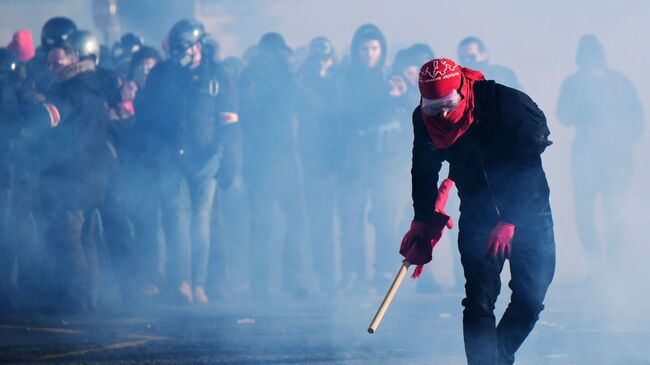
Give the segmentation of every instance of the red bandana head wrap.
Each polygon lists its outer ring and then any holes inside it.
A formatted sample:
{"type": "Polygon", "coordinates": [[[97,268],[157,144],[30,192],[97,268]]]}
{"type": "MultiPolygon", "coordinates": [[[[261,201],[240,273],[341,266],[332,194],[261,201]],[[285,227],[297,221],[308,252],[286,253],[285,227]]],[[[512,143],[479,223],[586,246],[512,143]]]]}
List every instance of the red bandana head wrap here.
{"type": "Polygon", "coordinates": [[[444,116],[433,116],[426,114],[421,107],[421,113],[426,128],[435,146],[439,148],[446,148],[450,146],[467,131],[474,120],[474,102],[473,85],[476,80],[485,80],[484,76],[481,72],[462,67],[449,58],[436,58],[425,63],[420,70],[419,79],[419,88],[423,99],[438,99],[448,96],[456,90],[462,96],[458,107],[444,116]]]}

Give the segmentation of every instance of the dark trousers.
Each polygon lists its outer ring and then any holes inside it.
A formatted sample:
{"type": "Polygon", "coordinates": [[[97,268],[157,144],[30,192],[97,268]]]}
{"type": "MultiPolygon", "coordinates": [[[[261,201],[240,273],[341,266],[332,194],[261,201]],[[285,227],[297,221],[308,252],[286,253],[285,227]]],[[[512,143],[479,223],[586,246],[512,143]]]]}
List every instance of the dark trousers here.
{"type": "Polygon", "coordinates": [[[314,270],[321,289],[326,292],[331,293],[336,289],[337,280],[336,275],[336,249],[334,239],[333,224],[336,202],[336,197],[335,184],[333,180],[330,176],[325,176],[317,171],[308,171],[305,175],[305,196],[310,233],[312,253],[312,261],[314,270]]]}
{"type": "Polygon", "coordinates": [[[95,209],[77,209],[53,205],[44,217],[44,227],[43,231],[48,253],[52,261],[50,275],[45,281],[44,285],[49,285],[51,302],[50,307],[56,310],[69,311],[79,311],[95,306],[99,295],[98,290],[98,282],[99,270],[96,240],[96,236],[99,217],[95,209]]]}
{"type": "Polygon", "coordinates": [[[124,174],[121,179],[125,205],[128,217],[133,227],[134,242],[133,253],[133,264],[137,263],[135,284],[142,288],[148,285],[160,285],[163,278],[163,256],[161,250],[162,244],[159,238],[160,222],[160,196],[156,189],[159,183],[150,165],[134,163],[128,160],[124,165],[124,174]]]}
{"type": "Polygon", "coordinates": [[[123,178],[123,171],[115,162],[111,168],[104,201],[103,205],[99,207],[104,233],[103,237],[109,257],[114,276],[121,291],[123,301],[127,300],[134,292],[135,287],[134,278],[137,272],[137,263],[135,255],[135,241],[130,226],[129,216],[124,198],[127,189],[124,185],[123,178]]]}
{"type": "Polygon", "coordinates": [[[245,176],[250,206],[250,242],[251,288],[254,295],[262,297],[268,295],[271,267],[271,249],[277,249],[271,245],[271,234],[273,230],[273,214],[275,203],[277,203],[285,225],[284,235],[281,239],[281,270],[282,290],[289,294],[299,294],[306,291],[306,283],[304,245],[305,237],[303,228],[304,222],[302,207],[298,166],[294,157],[284,155],[270,161],[255,161],[256,170],[249,168],[245,176]]]}
{"type": "Polygon", "coordinates": [[[552,280],[555,267],[555,248],[552,219],[550,214],[536,217],[528,224],[516,228],[510,259],[511,279],[509,283],[512,293],[510,302],[503,316],[497,326],[494,312],[495,304],[501,288],[500,276],[505,259],[487,259],[486,254],[486,247],[489,231],[474,232],[461,229],[459,236],[459,247],[466,280],[466,297],[462,303],[465,308],[463,314],[463,325],[465,348],[469,365],[513,364],[515,353],[532,330],[543,308],[543,301],[548,287],[552,280]]]}
{"type": "Polygon", "coordinates": [[[626,220],[626,206],[629,201],[630,176],[634,173],[632,153],[604,154],[574,144],[572,159],[572,170],[575,205],[575,217],[579,236],[586,257],[592,273],[600,272],[609,266],[618,267],[625,263],[618,254],[628,241],[625,228],[626,220]],[[596,200],[600,196],[604,210],[604,219],[600,223],[596,218],[596,200]],[[604,237],[599,237],[597,226],[604,225],[604,237]]]}

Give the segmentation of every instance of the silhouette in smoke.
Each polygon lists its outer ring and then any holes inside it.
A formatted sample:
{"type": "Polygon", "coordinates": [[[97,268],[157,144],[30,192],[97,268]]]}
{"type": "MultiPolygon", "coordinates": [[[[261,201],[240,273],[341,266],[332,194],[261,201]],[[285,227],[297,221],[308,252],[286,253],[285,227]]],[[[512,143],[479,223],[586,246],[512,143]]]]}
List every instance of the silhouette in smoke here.
{"type": "Polygon", "coordinates": [[[204,56],[202,49],[206,34],[202,24],[194,20],[185,19],[176,23],[169,32],[168,39],[170,58],[155,65],[149,75],[139,118],[150,127],[148,135],[155,151],[158,187],[160,191],[168,261],[167,272],[169,284],[180,301],[209,303],[205,288],[210,245],[210,220],[217,181],[225,188],[231,184],[238,160],[237,152],[240,141],[237,93],[234,81],[221,65],[204,56]]]}
{"type": "Polygon", "coordinates": [[[418,87],[418,82],[419,70],[422,65],[435,57],[434,53],[428,45],[419,43],[397,52],[391,67],[391,84],[394,93],[399,94],[401,101],[399,105],[409,117],[405,119],[410,119],[412,107],[418,103],[420,97],[418,87]]]}
{"type": "MultiPolygon", "coordinates": [[[[365,24],[358,28],[354,34],[350,48],[349,60],[343,65],[339,83],[340,134],[343,145],[339,158],[339,199],[341,227],[341,266],[342,274],[341,291],[346,292],[359,292],[369,289],[371,283],[366,273],[371,267],[367,240],[364,234],[365,213],[369,198],[372,202],[372,208],[368,218],[376,229],[378,257],[383,257],[383,252],[390,251],[391,238],[397,235],[393,222],[398,203],[398,196],[393,192],[386,194],[384,179],[391,175],[386,174],[386,164],[391,160],[381,161],[383,157],[389,155],[393,146],[384,144],[386,138],[399,131],[399,123],[395,123],[393,115],[396,98],[390,95],[390,86],[383,73],[387,54],[387,44],[384,36],[378,27],[372,24],[365,24]]],[[[388,270],[382,262],[381,271],[392,271],[394,264],[389,264],[388,270]]],[[[382,291],[386,283],[380,283],[382,291]]]]}
{"type": "Polygon", "coordinates": [[[494,80],[504,85],[521,90],[522,88],[514,72],[509,68],[499,65],[489,63],[489,56],[488,51],[481,39],[477,37],[471,36],[463,39],[458,46],[458,56],[460,64],[473,69],[483,72],[487,79],[494,80]]]}
{"type": "Polygon", "coordinates": [[[410,229],[404,237],[400,251],[409,263],[421,265],[431,261],[432,245],[439,240],[448,218],[438,202],[438,175],[444,160],[450,164],[449,176],[456,184],[461,203],[458,244],[466,280],[463,319],[464,341],[468,364],[513,364],[515,353],[533,328],[543,308],[543,301],[555,269],[555,245],[548,187],[540,155],[551,142],[544,114],[528,96],[521,92],[484,78],[481,72],[458,66],[450,59],[431,60],[421,68],[419,84],[422,100],[412,115],[414,134],[412,164],[412,193],[415,215],[410,229]],[[497,325],[494,310],[501,286],[500,277],[506,258],[510,261],[512,297],[508,307],[497,325]],[[431,78],[437,71],[443,72],[445,77],[431,78]],[[451,66],[442,71],[444,64],[451,66]]]}
{"type": "Polygon", "coordinates": [[[557,107],[557,117],[562,124],[575,128],[575,136],[573,140],[571,162],[575,201],[575,213],[580,239],[593,271],[597,272],[610,263],[625,241],[626,205],[628,201],[628,190],[634,171],[633,157],[634,147],[638,142],[644,127],[644,116],[641,103],[634,86],[630,80],[620,72],[608,68],[602,45],[594,35],[585,35],[579,41],[576,60],[578,67],[577,72],[567,78],[562,85],[557,107]],[[598,196],[602,199],[605,215],[603,223],[597,223],[595,219],[595,207],[598,196]],[[603,224],[605,233],[604,242],[599,239],[596,228],[603,224]]]}
{"type": "Polygon", "coordinates": [[[311,40],[309,47],[309,54],[298,70],[299,99],[297,112],[300,125],[298,137],[298,145],[302,161],[305,201],[311,236],[313,265],[321,290],[331,295],[336,290],[336,262],[333,231],[333,221],[335,212],[337,172],[336,160],[332,158],[341,147],[338,143],[338,130],[336,122],[336,77],[338,70],[333,46],[329,40],[323,37],[318,37],[311,40]]]}
{"type": "Polygon", "coordinates": [[[55,288],[50,305],[57,310],[82,310],[95,305],[98,298],[97,286],[98,272],[97,248],[95,239],[98,227],[97,208],[102,205],[106,189],[111,153],[106,143],[108,139],[108,115],[105,108],[107,102],[101,78],[96,71],[95,60],[79,60],[77,51],[67,44],[49,50],[47,61],[53,85],[45,96],[51,102],[49,123],[43,121],[32,126],[33,132],[41,135],[40,163],[39,167],[38,220],[48,253],[53,257],[53,271],[46,281],[52,284],[55,288]]]}
{"type": "Polygon", "coordinates": [[[18,285],[15,280],[11,280],[15,260],[27,264],[30,257],[25,257],[24,254],[29,246],[27,241],[21,242],[12,238],[16,233],[9,234],[9,223],[18,221],[11,216],[12,188],[12,146],[15,142],[21,122],[21,116],[19,90],[22,83],[19,74],[19,59],[11,49],[5,48],[0,48],[0,312],[10,307],[12,303],[12,293],[15,293],[18,285]]]}
{"type": "Polygon", "coordinates": [[[303,243],[305,239],[300,189],[300,178],[296,150],[295,132],[296,82],[289,66],[290,49],[281,35],[270,31],[262,36],[248,65],[242,72],[240,79],[242,106],[242,126],[245,140],[243,172],[250,203],[251,229],[250,236],[251,274],[250,283],[252,294],[257,298],[265,298],[269,296],[271,261],[271,235],[273,224],[273,209],[276,203],[285,223],[285,231],[281,241],[281,283],[283,292],[292,296],[306,296],[308,292],[306,284],[303,243]]]}
{"type": "Polygon", "coordinates": [[[128,278],[121,277],[121,284],[131,291],[123,299],[135,301],[144,297],[151,297],[159,293],[163,275],[158,236],[160,200],[158,194],[152,193],[152,187],[157,186],[156,173],[156,150],[150,141],[148,127],[143,119],[138,114],[143,108],[147,87],[147,80],[151,71],[160,60],[159,52],[149,46],[144,46],[132,55],[122,88],[123,100],[121,104],[133,112],[129,117],[113,121],[113,142],[118,154],[120,166],[119,172],[113,181],[113,188],[124,202],[124,210],[115,210],[115,213],[124,215],[132,227],[132,233],[128,235],[130,244],[127,251],[121,251],[131,257],[118,257],[113,260],[121,264],[134,266],[138,269],[122,270],[124,274],[129,274],[128,278]]]}
{"type": "Polygon", "coordinates": [[[123,175],[121,165],[121,150],[115,143],[120,139],[120,135],[131,123],[133,114],[134,84],[126,82],[113,71],[101,66],[101,48],[98,38],[90,32],[85,30],[76,30],[69,35],[65,42],[73,47],[80,61],[88,60],[94,62],[96,66],[94,72],[101,84],[101,89],[107,101],[107,111],[111,121],[109,128],[109,138],[106,143],[111,147],[112,155],[105,198],[99,209],[101,218],[102,236],[105,246],[100,245],[101,258],[108,258],[100,263],[107,268],[112,267],[118,286],[121,290],[122,299],[127,300],[134,297],[135,281],[131,279],[135,276],[134,253],[135,242],[132,234],[123,196],[125,192],[121,183],[123,175]]]}

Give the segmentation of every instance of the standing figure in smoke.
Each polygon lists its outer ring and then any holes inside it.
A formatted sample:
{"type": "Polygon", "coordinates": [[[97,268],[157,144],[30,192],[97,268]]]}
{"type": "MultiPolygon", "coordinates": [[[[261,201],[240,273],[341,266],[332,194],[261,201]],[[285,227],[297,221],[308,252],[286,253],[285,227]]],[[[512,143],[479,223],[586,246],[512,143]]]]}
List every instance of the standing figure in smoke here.
{"type": "MultiPolygon", "coordinates": [[[[364,233],[366,209],[370,198],[372,207],[368,218],[375,228],[377,240],[376,251],[389,250],[389,244],[398,239],[394,220],[398,205],[398,195],[393,192],[386,194],[386,173],[386,169],[393,160],[381,161],[382,157],[390,155],[389,145],[384,144],[387,135],[399,130],[399,123],[395,123],[393,115],[396,98],[390,95],[390,86],[383,73],[387,52],[387,47],[385,37],[378,27],[372,24],[365,24],[358,28],[354,34],[350,49],[349,61],[345,64],[340,75],[339,96],[341,142],[345,144],[341,151],[338,186],[339,194],[341,233],[341,250],[342,292],[358,292],[371,287],[366,274],[371,267],[368,246],[364,233]]],[[[381,271],[392,271],[393,267],[387,268],[381,264],[381,271]]],[[[385,283],[381,283],[380,287],[385,289],[385,283]]]]}
{"type": "Polygon", "coordinates": [[[110,262],[115,278],[120,289],[122,299],[127,300],[133,297],[133,271],[136,267],[133,263],[133,248],[135,244],[132,236],[119,182],[122,175],[120,156],[121,152],[115,146],[115,142],[123,128],[123,124],[132,114],[132,96],[126,96],[130,93],[123,92],[127,85],[112,71],[101,66],[100,61],[100,52],[101,48],[98,37],[86,30],[76,30],[67,37],[65,43],[73,47],[80,62],[90,61],[95,64],[94,74],[99,81],[101,89],[107,102],[106,110],[111,121],[106,143],[110,147],[111,155],[106,195],[99,209],[102,231],[102,241],[106,246],[100,245],[99,249],[105,248],[107,255],[100,255],[100,259],[108,256],[111,260],[102,260],[102,264],[110,262]]]}
{"type": "Polygon", "coordinates": [[[234,82],[219,64],[202,56],[202,47],[206,34],[202,24],[194,20],[185,19],[176,23],[169,32],[168,39],[170,58],[157,64],[150,72],[138,117],[143,126],[149,126],[150,150],[155,153],[167,249],[168,268],[167,272],[169,283],[182,302],[209,303],[205,288],[210,247],[210,219],[217,180],[221,186],[230,186],[238,159],[236,154],[240,138],[237,96],[234,82]]]}
{"type": "Polygon", "coordinates": [[[31,126],[30,134],[41,140],[39,152],[39,178],[38,209],[43,238],[54,263],[54,270],[50,278],[56,287],[54,309],[74,311],[92,307],[97,299],[98,258],[95,237],[98,226],[96,210],[102,205],[105,194],[111,155],[107,142],[109,121],[105,106],[107,102],[101,78],[96,71],[96,62],[91,59],[79,60],[79,53],[71,46],[66,43],[48,51],[47,63],[52,85],[46,95],[48,102],[49,120],[31,126]]]}
{"type": "Polygon", "coordinates": [[[462,39],[458,46],[458,55],[460,63],[468,67],[482,72],[488,79],[493,80],[509,87],[521,90],[522,86],[520,85],[515,73],[510,69],[504,66],[489,63],[489,53],[481,38],[470,36],[462,39]]]}
{"type": "Polygon", "coordinates": [[[336,287],[336,262],[333,231],[333,222],[335,210],[337,171],[336,167],[335,152],[340,148],[336,120],[336,73],[335,54],[333,46],[329,40],[323,37],[316,37],[309,43],[309,55],[298,70],[299,101],[297,110],[300,123],[298,144],[303,164],[305,201],[309,218],[312,247],[312,257],[314,268],[321,290],[328,294],[334,294],[336,287]]]}
{"type": "Polygon", "coordinates": [[[409,263],[421,265],[431,261],[431,247],[436,243],[447,220],[438,218],[443,214],[442,207],[436,207],[438,174],[445,159],[450,165],[449,177],[457,184],[461,210],[458,244],[466,280],[463,319],[465,349],[469,364],[513,364],[515,353],[533,328],[543,308],[543,301],[553,276],[555,264],[555,246],[548,187],[540,155],[551,142],[544,114],[527,95],[519,91],[485,79],[481,72],[462,67],[449,58],[436,58],[422,66],[419,78],[421,101],[412,116],[414,132],[412,167],[412,193],[415,215],[410,229],[404,237],[400,251],[409,263]],[[512,296],[507,309],[497,325],[494,313],[495,304],[501,288],[500,275],[507,257],[510,262],[512,296]]]}
{"type": "Polygon", "coordinates": [[[599,272],[605,265],[604,258],[613,259],[610,255],[620,250],[621,244],[625,242],[625,208],[628,201],[628,188],[634,171],[633,162],[634,147],[638,142],[643,131],[644,117],[641,102],[631,81],[621,73],[610,69],[607,65],[603,48],[597,38],[592,35],[584,35],[578,44],[577,57],[578,71],[565,80],[561,89],[557,107],[558,121],[567,126],[574,127],[576,131],[573,143],[571,166],[575,199],[575,215],[581,241],[593,272],[599,272]],[[605,238],[603,246],[598,237],[595,215],[596,198],[600,195],[605,211],[605,238]]]}
{"type": "Polygon", "coordinates": [[[158,51],[148,46],[144,46],[132,55],[127,72],[128,80],[123,83],[124,96],[122,104],[130,108],[134,114],[130,117],[113,123],[114,127],[114,144],[119,156],[120,172],[115,182],[125,205],[126,215],[132,226],[134,245],[130,248],[134,259],[138,259],[137,272],[131,274],[128,279],[135,291],[131,299],[152,297],[159,293],[162,280],[161,259],[158,236],[159,226],[159,214],[160,196],[151,193],[151,188],[157,184],[156,149],[150,142],[150,127],[138,115],[145,103],[147,79],[151,71],[160,60],[158,51]]]}
{"type": "Polygon", "coordinates": [[[11,292],[15,292],[18,287],[17,282],[23,281],[31,275],[19,272],[18,280],[12,278],[12,271],[16,261],[24,263],[35,259],[24,254],[32,247],[27,240],[18,240],[13,237],[18,236],[14,228],[9,236],[9,224],[17,221],[12,215],[13,211],[12,206],[12,183],[15,179],[12,173],[14,150],[15,141],[22,123],[21,116],[20,91],[23,81],[19,74],[20,61],[9,48],[0,47],[0,312],[7,308],[12,300],[11,292]]]}
{"type": "Polygon", "coordinates": [[[44,24],[41,30],[41,44],[37,49],[35,55],[27,64],[28,81],[37,92],[41,93],[47,90],[51,81],[46,65],[48,53],[53,48],[62,46],[71,34],[77,30],[77,26],[71,19],[64,17],[54,17],[47,20],[44,24]]]}
{"type": "Polygon", "coordinates": [[[251,230],[250,235],[251,274],[250,283],[252,293],[255,298],[263,299],[269,296],[271,261],[271,236],[273,225],[273,213],[276,202],[286,227],[281,243],[281,273],[282,291],[290,296],[303,297],[308,294],[305,278],[303,243],[305,239],[295,136],[295,111],[296,83],[289,67],[290,50],[281,34],[270,31],[261,37],[254,55],[240,77],[242,104],[242,126],[244,134],[244,157],[243,172],[250,203],[251,230]]]}

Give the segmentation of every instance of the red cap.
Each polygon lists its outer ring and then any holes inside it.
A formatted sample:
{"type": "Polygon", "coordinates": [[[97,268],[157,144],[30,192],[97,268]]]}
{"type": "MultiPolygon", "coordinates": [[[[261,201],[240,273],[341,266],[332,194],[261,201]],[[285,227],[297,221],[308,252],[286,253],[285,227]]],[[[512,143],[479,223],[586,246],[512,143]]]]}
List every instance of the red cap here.
{"type": "Polygon", "coordinates": [[[25,29],[17,32],[13,35],[13,39],[7,47],[9,49],[17,56],[20,61],[26,62],[32,59],[35,55],[35,49],[31,30],[25,29]]]}
{"type": "Polygon", "coordinates": [[[422,66],[419,75],[419,87],[422,97],[429,99],[437,99],[449,95],[452,91],[460,88],[462,81],[462,68],[453,60],[441,57],[429,61],[422,66]]]}

